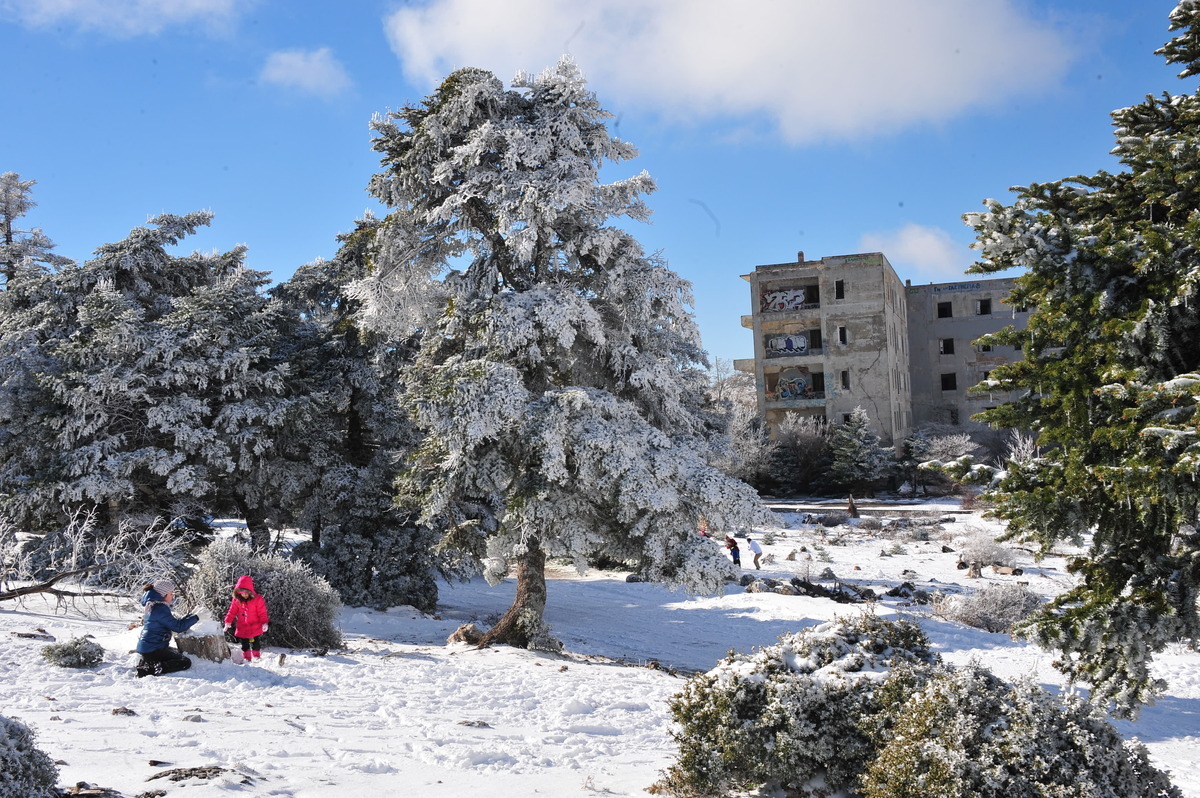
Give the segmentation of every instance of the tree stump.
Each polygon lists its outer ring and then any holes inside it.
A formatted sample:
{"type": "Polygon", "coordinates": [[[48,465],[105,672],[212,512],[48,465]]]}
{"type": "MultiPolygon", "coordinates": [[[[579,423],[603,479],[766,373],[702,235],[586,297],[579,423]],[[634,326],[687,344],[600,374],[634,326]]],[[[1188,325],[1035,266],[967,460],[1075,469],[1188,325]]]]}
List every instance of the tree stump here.
{"type": "Polygon", "coordinates": [[[231,658],[230,648],[223,634],[211,634],[209,635],[176,635],[175,638],[177,646],[182,653],[195,655],[215,662],[219,662],[231,658]]]}

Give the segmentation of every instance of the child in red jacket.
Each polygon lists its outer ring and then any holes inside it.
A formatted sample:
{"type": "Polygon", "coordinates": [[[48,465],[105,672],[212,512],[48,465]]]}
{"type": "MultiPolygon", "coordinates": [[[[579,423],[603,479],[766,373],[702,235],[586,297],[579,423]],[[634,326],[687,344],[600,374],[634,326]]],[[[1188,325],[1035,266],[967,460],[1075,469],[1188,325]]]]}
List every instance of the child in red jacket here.
{"type": "MultiPolygon", "coordinates": [[[[236,583],[230,607],[224,618],[224,628],[227,632],[233,626],[235,635],[241,643],[241,658],[245,661],[261,657],[261,636],[268,631],[269,619],[265,598],[255,591],[252,576],[247,575],[239,578],[236,583]]],[[[238,655],[234,654],[234,661],[238,662],[238,655]]]]}

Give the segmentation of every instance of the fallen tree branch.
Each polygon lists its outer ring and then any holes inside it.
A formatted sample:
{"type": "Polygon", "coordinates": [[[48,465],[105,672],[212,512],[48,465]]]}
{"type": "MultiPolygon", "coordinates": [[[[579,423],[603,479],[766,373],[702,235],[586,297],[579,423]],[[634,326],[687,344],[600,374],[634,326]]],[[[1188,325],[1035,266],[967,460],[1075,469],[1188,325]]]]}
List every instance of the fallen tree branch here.
{"type": "Polygon", "coordinates": [[[6,591],[0,592],[0,601],[10,600],[38,593],[48,593],[60,597],[81,597],[95,595],[114,595],[101,593],[78,593],[61,590],[54,587],[61,580],[120,565],[129,562],[131,558],[123,559],[89,566],[59,573],[42,582],[6,591]]]}

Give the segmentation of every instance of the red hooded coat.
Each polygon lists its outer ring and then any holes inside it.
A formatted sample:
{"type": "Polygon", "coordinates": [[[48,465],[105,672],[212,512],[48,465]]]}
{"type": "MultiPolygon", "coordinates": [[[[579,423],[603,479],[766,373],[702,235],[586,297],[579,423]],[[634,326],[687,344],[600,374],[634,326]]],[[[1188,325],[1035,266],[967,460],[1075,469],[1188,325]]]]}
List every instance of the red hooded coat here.
{"type": "Polygon", "coordinates": [[[235,623],[234,635],[239,638],[250,638],[257,637],[263,633],[263,626],[269,623],[269,618],[265,598],[255,591],[252,577],[248,575],[239,578],[235,586],[235,590],[248,590],[253,594],[249,600],[244,601],[234,595],[230,607],[224,618],[225,623],[235,623]]]}

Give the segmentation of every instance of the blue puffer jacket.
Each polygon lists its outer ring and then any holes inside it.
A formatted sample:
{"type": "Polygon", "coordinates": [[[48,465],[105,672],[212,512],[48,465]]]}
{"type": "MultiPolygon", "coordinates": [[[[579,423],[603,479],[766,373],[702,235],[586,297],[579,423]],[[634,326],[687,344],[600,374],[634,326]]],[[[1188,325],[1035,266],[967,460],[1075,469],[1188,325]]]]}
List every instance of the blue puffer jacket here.
{"type": "Polygon", "coordinates": [[[175,617],[161,595],[151,588],[145,592],[141,599],[141,603],[145,609],[142,628],[136,650],[140,654],[156,651],[169,646],[172,638],[172,633],[181,633],[186,631],[199,621],[198,616],[190,615],[180,618],[175,617]]]}

